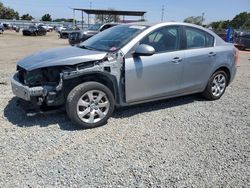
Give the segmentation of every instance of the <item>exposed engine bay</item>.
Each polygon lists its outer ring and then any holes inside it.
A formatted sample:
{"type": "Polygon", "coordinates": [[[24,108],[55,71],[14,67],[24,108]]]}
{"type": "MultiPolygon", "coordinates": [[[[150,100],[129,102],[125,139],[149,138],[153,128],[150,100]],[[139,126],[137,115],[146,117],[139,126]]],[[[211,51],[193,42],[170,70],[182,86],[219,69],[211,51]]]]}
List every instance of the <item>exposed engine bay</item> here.
{"type": "MultiPolygon", "coordinates": [[[[104,59],[97,61],[92,61],[81,63],[74,65],[55,66],[51,67],[46,67],[28,71],[18,65],[17,68],[16,81],[24,85],[30,91],[25,91],[25,93],[30,92],[28,97],[20,97],[20,94],[16,86],[15,91],[17,92],[16,95],[23,99],[27,101],[31,101],[35,108],[44,109],[48,109],[48,107],[62,106],[65,102],[68,92],[76,85],[84,81],[83,79],[91,80],[92,79],[99,79],[97,75],[101,74],[112,77],[114,81],[115,87],[120,89],[115,89],[120,93],[125,93],[118,90],[122,89],[123,90],[125,89],[124,82],[124,75],[123,56],[121,52],[119,53],[108,54],[104,59]]],[[[122,101],[124,96],[116,95],[119,97],[118,101],[122,101]]],[[[15,85],[12,84],[12,87],[15,87],[15,85]]]]}

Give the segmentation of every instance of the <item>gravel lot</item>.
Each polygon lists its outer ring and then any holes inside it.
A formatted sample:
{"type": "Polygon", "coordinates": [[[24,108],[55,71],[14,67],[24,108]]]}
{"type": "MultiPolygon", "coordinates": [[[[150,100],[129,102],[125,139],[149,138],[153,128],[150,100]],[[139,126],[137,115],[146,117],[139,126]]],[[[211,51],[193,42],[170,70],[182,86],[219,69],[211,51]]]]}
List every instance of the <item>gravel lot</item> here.
{"type": "Polygon", "coordinates": [[[67,45],[67,40],[58,39],[55,33],[50,33],[44,37],[24,37],[19,34],[9,31],[0,36],[0,183],[0,187],[250,187],[250,60],[250,52],[240,52],[240,66],[235,80],[220,100],[212,102],[203,100],[199,95],[195,95],[141,105],[118,110],[109,121],[106,126],[90,130],[77,130],[71,123],[65,113],[49,115],[42,115],[30,118],[26,117],[20,109],[15,104],[16,100],[12,95],[9,78],[15,71],[15,61],[39,50],[57,46],[67,45]]]}

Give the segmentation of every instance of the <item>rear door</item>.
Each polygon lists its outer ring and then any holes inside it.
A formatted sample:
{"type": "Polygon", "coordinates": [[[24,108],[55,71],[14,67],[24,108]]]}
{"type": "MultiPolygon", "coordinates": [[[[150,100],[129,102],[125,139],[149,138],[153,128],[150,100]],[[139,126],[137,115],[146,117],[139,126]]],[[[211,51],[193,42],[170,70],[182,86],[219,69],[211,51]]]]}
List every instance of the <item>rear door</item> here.
{"type": "Polygon", "coordinates": [[[208,33],[202,30],[192,27],[184,27],[184,36],[186,43],[185,55],[185,59],[183,62],[183,75],[181,83],[181,89],[188,92],[202,89],[206,85],[208,80],[210,76],[211,70],[216,60],[216,52],[214,46],[214,37],[208,33]]]}

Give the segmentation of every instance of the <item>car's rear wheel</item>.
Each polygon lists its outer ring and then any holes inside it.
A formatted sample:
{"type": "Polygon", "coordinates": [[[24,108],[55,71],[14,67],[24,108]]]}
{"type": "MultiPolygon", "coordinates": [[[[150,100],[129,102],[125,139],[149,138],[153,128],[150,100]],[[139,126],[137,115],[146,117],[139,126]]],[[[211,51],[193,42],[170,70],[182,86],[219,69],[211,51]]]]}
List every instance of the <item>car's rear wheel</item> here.
{"type": "Polygon", "coordinates": [[[243,51],[247,48],[244,47],[240,47],[240,50],[243,51]]]}
{"type": "Polygon", "coordinates": [[[95,82],[86,82],[75,87],[68,95],[66,105],[66,110],[69,117],[72,121],[78,125],[83,128],[94,128],[105,124],[108,119],[112,114],[114,109],[115,100],[113,95],[109,88],[99,83],[95,82]]]}
{"type": "Polygon", "coordinates": [[[216,100],[220,98],[224,93],[228,84],[228,75],[223,71],[218,71],[214,73],[209,80],[209,81],[206,88],[203,93],[203,96],[209,100],[216,100]]]}

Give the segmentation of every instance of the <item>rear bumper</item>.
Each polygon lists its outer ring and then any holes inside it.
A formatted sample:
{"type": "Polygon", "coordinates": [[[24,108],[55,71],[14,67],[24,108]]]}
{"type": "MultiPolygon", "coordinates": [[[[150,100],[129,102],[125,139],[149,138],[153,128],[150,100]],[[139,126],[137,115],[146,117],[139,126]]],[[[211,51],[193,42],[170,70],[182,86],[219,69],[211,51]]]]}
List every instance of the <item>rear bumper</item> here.
{"type": "Polygon", "coordinates": [[[233,66],[232,70],[231,68],[231,74],[230,83],[228,84],[232,83],[236,75],[237,71],[237,67],[236,66],[233,66]]]}
{"type": "Polygon", "coordinates": [[[30,87],[24,85],[18,81],[17,74],[16,74],[11,77],[11,82],[12,90],[13,94],[17,96],[17,97],[25,100],[26,101],[31,101],[31,97],[45,96],[44,95],[46,94],[46,90],[42,87],[41,86],[35,87],[30,88],[30,87]]]}
{"type": "Polygon", "coordinates": [[[68,37],[68,33],[63,33],[63,31],[60,35],[62,39],[67,39],[68,37]]]}

